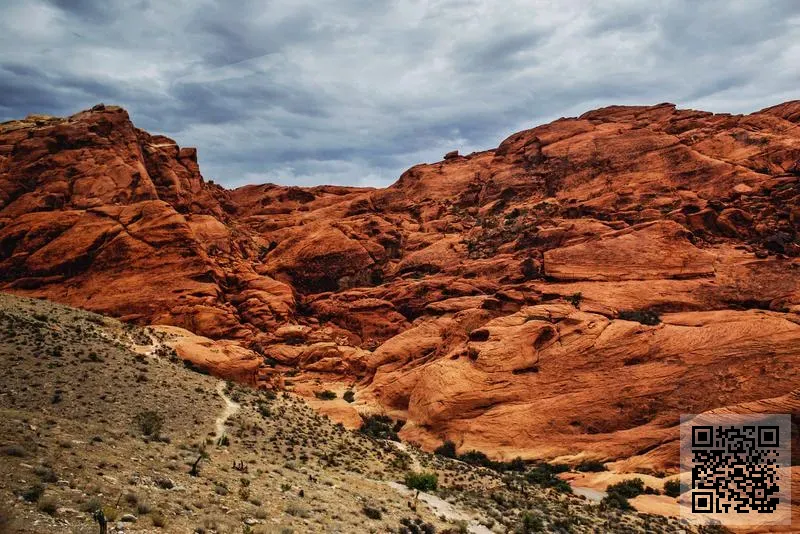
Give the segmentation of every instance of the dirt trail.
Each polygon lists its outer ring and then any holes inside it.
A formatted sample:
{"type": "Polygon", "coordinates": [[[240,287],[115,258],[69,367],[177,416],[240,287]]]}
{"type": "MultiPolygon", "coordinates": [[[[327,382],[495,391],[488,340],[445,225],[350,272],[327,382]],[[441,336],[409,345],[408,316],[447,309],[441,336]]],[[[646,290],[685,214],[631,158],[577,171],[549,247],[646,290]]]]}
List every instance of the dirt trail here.
{"type": "Polygon", "coordinates": [[[225,392],[226,384],[225,380],[220,380],[217,385],[216,391],[225,403],[225,407],[222,413],[217,418],[215,422],[215,439],[220,439],[225,433],[225,422],[240,409],[240,405],[228,397],[225,392]]]}
{"type": "Polygon", "coordinates": [[[393,444],[397,448],[402,451],[408,454],[411,458],[411,464],[410,469],[413,471],[421,471],[422,469],[421,465],[415,453],[409,451],[407,444],[404,442],[398,441],[388,440],[388,442],[393,444]]]}
{"type": "MultiPolygon", "coordinates": [[[[441,517],[442,516],[451,521],[463,521],[467,523],[467,529],[470,534],[493,534],[491,530],[480,524],[475,516],[465,511],[459,509],[454,505],[446,501],[435,495],[423,492],[418,492],[418,499],[428,505],[432,512],[441,517]]],[[[396,482],[388,482],[387,484],[405,496],[411,497],[417,493],[404,485],[396,482]]]]}

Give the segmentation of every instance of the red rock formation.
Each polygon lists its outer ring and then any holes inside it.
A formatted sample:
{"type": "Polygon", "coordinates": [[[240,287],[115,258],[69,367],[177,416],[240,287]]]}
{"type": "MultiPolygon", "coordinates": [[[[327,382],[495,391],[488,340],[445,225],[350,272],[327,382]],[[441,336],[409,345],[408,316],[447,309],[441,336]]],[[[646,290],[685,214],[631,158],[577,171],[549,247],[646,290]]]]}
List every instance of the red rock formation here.
{"type": "MultiPolygon", "coordinates": [[[[258,385],[274,384],[286,369],[301,371],[293,380],[303,392],[316,382],[359,381],[359,406],[376,405],[407,422],[401,434],[432,448],[445,439],[498,456],[618,460],[624,468],[672,469],[678,414],[743,406],[789,395],[800,387],[800,200],[800,102],[789,102],[748,115],[713,114],[661,105],[648,107],[609,107],[514,134],[494,149],[412,167],[390,188],[248,186],[230,191],[202,180],[194,151],[136,129],[121,108],[97,107],[65,119],[37,116],[0,125],[0,289],[47,298],[140,322],[174,325],[223,342],[221,353],[202,340],[184,343],[183,356],[212,372],[258,385]]],[[[353,411],[342,405],[337,410],[353,420],[353,411]]]]}

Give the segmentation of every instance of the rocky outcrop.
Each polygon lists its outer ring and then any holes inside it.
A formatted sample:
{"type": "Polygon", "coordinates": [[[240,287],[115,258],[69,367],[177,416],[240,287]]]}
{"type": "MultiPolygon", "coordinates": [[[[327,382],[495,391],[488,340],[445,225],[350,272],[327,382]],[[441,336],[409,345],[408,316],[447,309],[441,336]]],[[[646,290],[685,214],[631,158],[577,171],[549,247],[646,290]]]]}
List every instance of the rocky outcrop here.
{"type": "MultiPolygon", "coordinates": [[[[462,449],[478,448],[496,456],[612,460],[627,469],[673,469],[676,461],[673,445],[679,413],[732,409],[790,395],[800,387],[795,361],[800,354],[800,103],[789,102],[748,115],[713,114],[664,104],[646,107],[612,106],[515,133],[491,150],[463,155],[454,150],[441,162],[413,166],[389,188],[249,186],[229,191],[202,179],[194,150],[137,129],[120,107],[100,106],[64,119],[36,116],[0,125],[0,290],[56,300],[140,323],[172,325],[189,331],[175,349],[196,368],[265,388],[284,382],[301,393],[356,384],[360,407],[373,406],[406,421],[401,435],[431,448],[450,438],[462,449]]],[[[353,422],[354,410],[339,404],[335,411],[353,422]]]]}

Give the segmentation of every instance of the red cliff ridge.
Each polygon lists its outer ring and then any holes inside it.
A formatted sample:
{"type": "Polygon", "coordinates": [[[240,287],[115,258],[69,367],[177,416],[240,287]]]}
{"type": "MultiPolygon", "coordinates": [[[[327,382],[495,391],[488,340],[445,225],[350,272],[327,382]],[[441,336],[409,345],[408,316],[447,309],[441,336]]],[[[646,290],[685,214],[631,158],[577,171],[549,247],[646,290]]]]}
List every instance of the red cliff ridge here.
{"type": "Polygon", "coordinates": [[[230,191],[202,179],[194,150],[135,128],[124,109],[101,105],[64,119],[41,116],[0,124],[0,290],[21,295],[45,298],[140,323],[186,328],[179,354],[214,373],[262,387],[276,385],[289,370],[298,392],[312,392],[317,382],[356,384],[357,403],[330,408],[352,421],[355,409],[381,410],[406,422],[400,436],[431,448],[450,438],[462,449],[479,449],[493,456],[617,461],[622,470],[675,470],[678,415],[746,406],[746,410],[787,413],[800,409],[800,102],[789,102],[746,116],[676,109],[671,103],[647,107],[612,106],[516,133],[494,149],[412,167],[390,188],[247,186],[230,191]]]}

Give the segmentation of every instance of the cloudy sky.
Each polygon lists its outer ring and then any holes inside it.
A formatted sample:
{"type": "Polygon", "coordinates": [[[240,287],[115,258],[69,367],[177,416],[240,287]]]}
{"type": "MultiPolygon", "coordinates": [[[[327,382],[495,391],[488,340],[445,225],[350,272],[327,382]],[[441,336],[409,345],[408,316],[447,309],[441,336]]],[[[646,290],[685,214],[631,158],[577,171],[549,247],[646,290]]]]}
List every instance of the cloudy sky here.
{"type": "Polygon", "coordinates": [[[251,183],[388,185],[413,163],[439,160],[447,150],[471,151],[492,148],[512,132],[609,104],[653,104],[668,101],[686,107],[722,112],[749,112],[800,96],[800,2],[793,0],[653,0],[551,1],[431,0],[382,2],[378,0],[240,0],[226,3],[209,0],[1,0],[0,5],[0,122],[34,113],[67,115],[101,102],[127,107],[138,127],[175,138],[181,146],[197,146],[203,175],[231,187],[251,183]]]}

